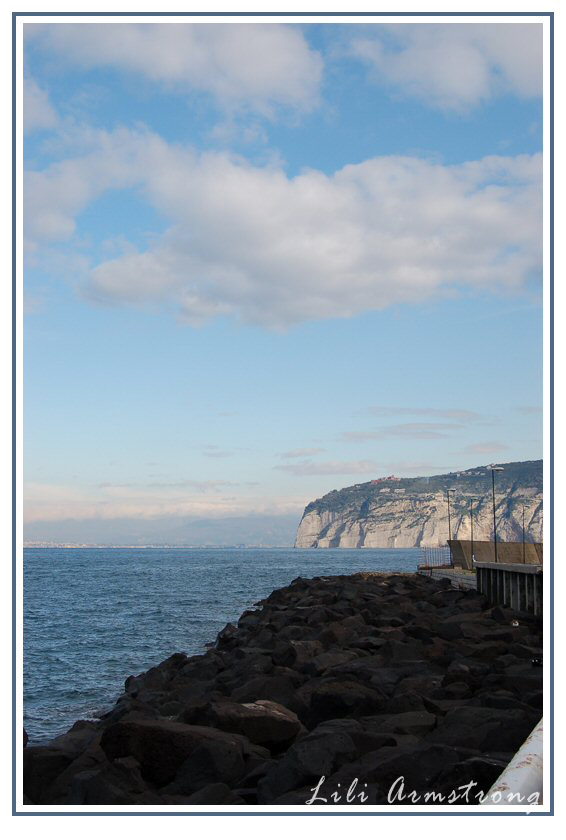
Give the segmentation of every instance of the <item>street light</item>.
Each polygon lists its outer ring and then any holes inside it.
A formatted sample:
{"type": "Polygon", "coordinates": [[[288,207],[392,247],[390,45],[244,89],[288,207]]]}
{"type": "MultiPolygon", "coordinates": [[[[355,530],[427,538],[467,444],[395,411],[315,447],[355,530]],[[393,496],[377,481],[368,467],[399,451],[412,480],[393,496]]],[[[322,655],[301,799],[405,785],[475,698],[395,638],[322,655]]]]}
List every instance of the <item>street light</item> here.
{"type": "Polygon", "coordinates": [[[473,503],[480,500],[476,497],[470,497],[470,518],[471,540],[471,555],[472,567],[473,569],[474,557],[474,546],[473,523],[473,503]]]}
{"type": "Polygon", "coordinates": [[[494,543],[494,548],[495,562],[498,562],[497,542],[496,525],[495,495],[495,491],[494,476],[496,471],[502,471],[505,469],[500,466],[490,465],[492,476],[492,493],[493,515],[494,543]]]}
{"type": "Polygon", "coordinates": [[[446,492],[448,509],[448,540],[450,551],[450,561],[452,564],[452,549],[450,545],[452,538],[451,527],[450,504],[450,493],[456,492],[456,488],[452,487],[451,488],[447,488],[446,492]]]}
{"type": "Polygon", "coordinates": [[[526,562],[525,557],[525,506],[526,505],[522,504],[522,555],[523,565],[526,562]]]}

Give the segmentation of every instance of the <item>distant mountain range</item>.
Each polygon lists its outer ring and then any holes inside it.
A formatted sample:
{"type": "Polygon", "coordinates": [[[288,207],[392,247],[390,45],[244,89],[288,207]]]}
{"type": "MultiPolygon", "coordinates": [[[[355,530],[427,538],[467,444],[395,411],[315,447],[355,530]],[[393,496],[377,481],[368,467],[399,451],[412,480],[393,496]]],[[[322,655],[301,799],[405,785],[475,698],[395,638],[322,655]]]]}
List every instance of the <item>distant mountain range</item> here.
{"type": "MultiPolygon", "coordinates": [[[[433,476],[412,478],[384,477],[331,492],[306,506],[297,532],[295,548],[330,547],[411,547],[444,545],[448,537],[448,513],[447,490],[450,489],[451,538],[470,539],[470,504],[473,508],[474,540],[493,540],[492,480],[490,467],[485,465],[463,471],[433,476]]],[[[527,542],[542,541],[543,505],[543,461],[538,460],[501,464],[504,470],[496,472],[495,481],[497,539],[504,541],[522,540],[523,509],[527,542]]]]}
{"type": "Polygon", "coordinates": [[[292,546],[297,526],[298,514],[251,514],[236,517],[214,518],[194,518],[178,516],[169,516],[141,518],[130,517],[108,519],[96,518],[79,520],[39,521],[26,524],[24,534],[26,546],[121,546],[170,546],[229,547],[245,545],[262,546],[292,546]]]}

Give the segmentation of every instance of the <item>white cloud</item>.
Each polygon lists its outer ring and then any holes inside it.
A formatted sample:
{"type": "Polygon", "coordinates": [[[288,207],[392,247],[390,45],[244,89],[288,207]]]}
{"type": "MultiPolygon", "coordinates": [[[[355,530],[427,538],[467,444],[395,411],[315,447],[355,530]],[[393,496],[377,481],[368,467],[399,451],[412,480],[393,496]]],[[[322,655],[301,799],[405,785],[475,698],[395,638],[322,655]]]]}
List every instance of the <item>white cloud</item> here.
{"type": "Polygon", "coordinates": [[[396,437],[418,439],[434,439],[447,437],[454,432],[462,429],[462,425],[457,423],[442,423],[425,422],[421,423],[405,423],[382,427],[380,434],[384,437],[396,437]]]}
{"type": "Polygon", "coordinates": [[[298,463],[283,465],[278,465],[273,468],[297,476],[330,475],[351,475],[376,474],[381,465],[371,460],[347,461],[313,462],[311,459],[298,463]]]}
{"type": "Polygon", "coordinates": [[[292,26],[275,23],[175,23],[116,23],[28,24],[25,29],[27,39],[32,39],[40,49],[57,53],[58,59],[83,68],[112,67],[182,91],[194,90],[211,94],[220,105],[229,110],[243,107],[270,116],[278,105],[305,111],[312,109],[318,101],[323,65],[321,56],[310,48],[300,30],[292,26]]]}
{"type": "Polygon", "coordinates": [[[372,431],[355,431],[343,433],[340,439],[346,442],[365,442],[369,440],[381,440],[390,438],[429,439],[439,439],[448,437],[450,434],[463,428],[462,424],[456,423],[444,423],[425,422],[421,423],[404,423],[386,426],[372,431]]]}
{"type": "Polygon", "coordinates": [[[529,415],[538,414],[542,414],[542,406],[534,406],[517,406],[515,410],[523,414],[529,415]]]}
{"type": "Polygon", "coordinates": [[[212,450],[207,450],[202,453],[206,456],[205,457],[222,459],[232,457],[234,453],[229,451],[215,450],[217,449],[212,450]]]}
{"type": "Polygon", "coordinates": [[[488,441],[469,445],[463,450],[466,453],[481,455],[495,453],[509,449],[508,445],[500,441],[488,441]]]}
{"type": "Polygon", "coordinates": [[[171,145],[147,131],[119,131],[94,135],[90,152],[26,175],[26,235],[39,241],[71,238],[80,212],[106,190],[132,187],[163,216],[171,220],[171,227],[145,252],[131,251],[98,265],[92,272],[88,294],[99,301],[139,304],[164,301],[176,303],[187,322],[198,323],[216,315],[234,315],[248,322],[279,328],[310,319],[345,317],[402,303],[415,303],[462,290],[518,291],[541,267],[541,156],[496,157],[450,166],[410,157],[382,157],[347,166],[331,175],[310,169],[290,179],[278,165],[258,167],[226,154],[197,154],[187,148],[171,145]]]}
{"type": "Polygon", "coordinates": [[[540,96],[542,92],[542,28],[540,24],[516,23],[446,24],[406,24],[377,26],[353,37],[350,46],[351,53],[364,61],[371,68],[373,80],[378,84],[389,87],[403,95],[420,99],[435,107],[460,110],[469,108],[497,96],[509,93],[522,97],[540,96]]]}
{"type": "Polygon", "coordinates": [[[31,78],[24,79],[23,105],[24,125],[24,132],[27,134],[37,131],[54,129],[58,123],[58,115],[50,102],[48,93],[43,89],[31,78]]]}
{"type": "Polygon", "coordinates": [[[28,482],[24,489],[24,518],[26,523],[84,519],[116,519],[122,517],[151,518],[168,516],[191,517],[199,516],[216,517],[256,514],[274,514],[293,513],[304,507],[304,499],[295,497],[267,498],[264,492],[256,490],[254,494],[226,498],[226,487],[235,486],[231,481],[184,481],[180,482],[145,484],[115,484],[106,482],[94,487],[84,487],[28,482]]]}
{"type": "Polygon", "coordinates": [[[475,411],[458,409],[442,409],[422,407],[407,407],[385,406],[371,406],[366,410],[370,413],[380,416],[387,416],[408,415],[438,417],[457,421],[470,422],[481,420],[483,416],[475,411]]]}
{"type": "Polygon", "coordinates": [[[409,462],[403,461],[395,461],[383,465],[387,471],[391,470],[394,475],[402,475],[406,473],[415,473],[418,475],[422,475],[423,471],[427,474],[439,474],[448,468],[445,466],[439,466],[430,462],[418,461],[409,462]]]}
{"type": "Polygon", "coordinates": [[[125,489],[130,490],[135,487],[138,491],[145,491],[149,489],[152,493],[154,488],[163,489],[174,492],[182,488],[183,490],[190,489],[203,493],[214,491],[221,489],[238,485],[231,481],[221,480],[207,480],[203,481],[189,480],[171,482],[157,481],[141,484],[129,483],[101,482],[97,488],[112,491],[116,490],[121,492],[125,489]]]}
{"type": "Polygon", "coordinates": [[[287,459],[291,459],[300,457],[304,457],[312,455],[319,454],[325,451],[324,449],[320,448],[304,448],[300,449],[292,450],[282,453],[281,454],[281,458],[287,459]]]}
{"type": "Polygon", "coordinates": [[[26,209],[25,232],[26,238],[32,242],[36,240],[56,241],[70,238],[75,230],[77,216],[94,200],[108,190],[132,186],[140,182],[140,171],[147,156],[152,154],[152,145],[161,142],[153,135],[121,129],[110,134],[103,131],[79,133],[75,137],[81,147],[86,146],[85,151],[79,156],[54,163],[44,170],[27,170],[24,176],[24,205],[26,209]],[[143,150],[143,159],[139,158],[143,150]]]}

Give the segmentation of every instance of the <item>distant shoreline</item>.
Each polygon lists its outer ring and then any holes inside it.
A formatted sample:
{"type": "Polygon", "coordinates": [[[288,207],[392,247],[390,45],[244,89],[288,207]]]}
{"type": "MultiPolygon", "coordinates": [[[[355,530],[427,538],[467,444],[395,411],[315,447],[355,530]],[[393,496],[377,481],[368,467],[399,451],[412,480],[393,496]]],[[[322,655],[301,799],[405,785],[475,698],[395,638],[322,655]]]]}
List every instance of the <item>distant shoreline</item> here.
{"type": "Polygon", "coordinates": [[[161,544],[127,545],[99,544],[41,544],[35,543],[22,545],[24,549],[116,549],[176,549],[215,550],[274,549],[305,551],[318,550],[316,551],[338,550],[349,551],[353,550],[368,551],[403,551],[422,548],[419,546],[397,547],[383,547],[361,546],[355,548],[340,546],[330,548],[324,547],[314,549],[293,546],[292,544],[284,545],[253,544],[247,545],[207,545],[183,545],[161,544]]]}
{"type": "Polygon", "coordinates": [[[28,544],[24,543],[23,548],[26,549],[64,548],[75,549],[81,548],[112,549],[196,549],[200,550],[207,549],[244,549],[253,548],[268,549],[279,548],[288,550],[293,548],[292,544],[283,545],[253,544],[213,544],[190,544],[186,545],[182,544],[101,544],[45,543],[34,543],[28,544]]]}

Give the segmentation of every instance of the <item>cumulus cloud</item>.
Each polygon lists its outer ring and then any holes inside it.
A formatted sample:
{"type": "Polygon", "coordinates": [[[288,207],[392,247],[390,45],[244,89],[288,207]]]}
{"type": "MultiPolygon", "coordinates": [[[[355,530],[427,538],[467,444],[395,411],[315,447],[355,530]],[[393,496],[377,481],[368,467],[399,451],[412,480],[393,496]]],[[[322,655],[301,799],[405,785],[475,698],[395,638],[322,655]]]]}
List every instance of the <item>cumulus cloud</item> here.
{"type": "Polygon", "coordinates": [[[28,24],[25,28],[26,39],[34,41],[39,49],[57,54],[58,59],[82,68],[111,67],[181,91],[195,91],[209,93],[223,107],[229,109],[247,108],[270,117],[278,105],[305,111],[311,110],[318,102],[323,66],[322,57],[309,46],[300,30],[292,26],[275,23],[94,23],[64,24],[28,24]]]}
{"type": "Polygon", "coordinates": [[[542,95],[542,24],[514,23],[497,23],[463,24],[451,23],[447,24],[408,24],[376,26],[352,37],[349,51],[371,67],[371,76],[376,83],[393,89],[399,94],[423,100],[433,107],[459,110],[468,109],[492,98],[509,93],[522,97],[533,97],[542,95]]]}
{"type": "Polygon", "coordinates": [[[496,157],[450,166],[411,157],[383,157],[348,166],[330,175],[311,169],[290,178],[279,165],[260,167],[224,153],[197,154],[192,149],[168,143],[146,130],[97,133],[88,152],[27,174],[25,183],[26,235],[37,242],[62,240],[73,236],[79,214],[106,190],[132,187],[172,224],[145,252],[134,248],[93,268],[88,291],[91,298],[107,303],[174,302],[187,322],[197,324],[216,315],[233,315],[245,321],[279,329],[306,320],[349,316],[402,303],[417,303],[464,289],[502,291],[519,290],[541,267],[541,156],[496,157]]]}
{"type": "Polygon", "coordinates": [[[273,468],[284,471],[296,476],[331,475],[352,475],[375,474],[379,468],[379,464],[371,460],[347,461],[339,461],[317,462],[308,459],[299,463],[284,465],[278,465],[273,468]]]}
{"type": "Polygon", "coordinates": [[[58,123],[58,117],[56,112],[50,102],[48,93],[42,88],[32,78],[25,78],[24,83],[23,102],[24,132],[27,134],[37,131],[54,129],[58,123]]]}
{"type": "Polygon", "coordinates": [[[151,147],[162,142],[153,135],[120,129],[111,133],[100,131],[81,133],[76,139],[81,147],[81,154],[52,164],[43,170],[27,170],[24,175],[25,234],[27,240],[34,244],[39,241],[60,241],[68,239],[75,233],[76,219],[87,206],[108,190],[134,186],[140,182],[140,170],[145,160],[159,153],[151,147]]]}

